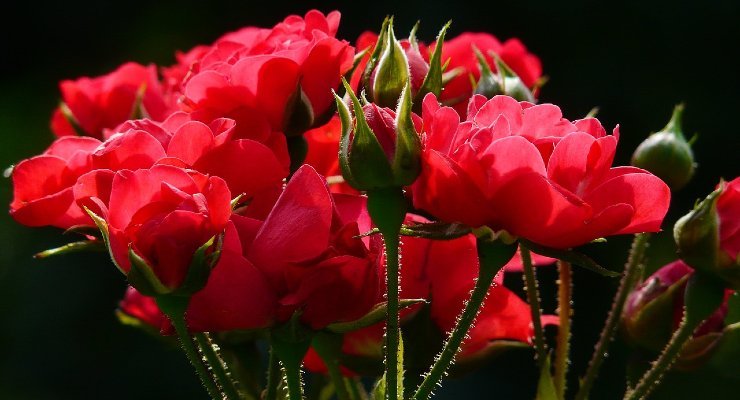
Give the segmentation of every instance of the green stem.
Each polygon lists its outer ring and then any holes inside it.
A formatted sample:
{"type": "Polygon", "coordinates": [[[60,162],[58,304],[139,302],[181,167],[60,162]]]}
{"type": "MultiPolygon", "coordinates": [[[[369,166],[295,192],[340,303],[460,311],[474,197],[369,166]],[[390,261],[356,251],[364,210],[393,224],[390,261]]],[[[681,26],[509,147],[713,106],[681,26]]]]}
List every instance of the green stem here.
{"type": "Polygon", "coordinates": [[[235,383],[231,376],[227,365],[220,355],[218,348],[207,333],[198,333],[193,335],[201,353],[209,365],[211,366],[211,370],[218,384],[221,388],[224,395],[224,399],[229,400],[237,400],[241,398],[238,391],[235,383]]]}
{"type": "Polygon", "coordinates": [[[669,371],[674,362],[678,359],[685,344],[691,339],[694,332],[710,316],[719,308],[724,299],[724,287],[712,277],[704,277],[701,272],[697,271],[688,279],[684,297],[684,312],[682,321],[678,328],[673,334],[666,347],[658,358],[640,380],[634,389],[626,391],[624,400],[636,400],[646,398],[659,384],[665,373],[669,371]]]}
{"type": "Polygon", "coordinates": [[[600,368],[606,358],[610,344],[615,336],[628,295],[641,276],[646,251],[651,234],[649,233],[639,233],[634,236],[632,245],[619,287],[616,293],[606,321],[594,350],[586,373],[581,382],[580,388],[575,397],[576,400],[583,400],[587,399],[597,376],[600,368]]]}
{"type": "Polygon", "coordinates": [[[263,400],[277,400],[278,396],[278,389],[280,382],[281,374],[280,367],[280,363],[274,349],[271,347],[269,351],[268,369],[267,376],[267,383],[263,400]]]}
{"type": "Polygon", "coordinates": [[[341,335],[333,335],[322,332],[318,332],[314,337],[312,344],[314,348],[326,366],[328,371],[329,376],[335,389],[338,400],[350,400],[351,398],[344,377],[341,372],[340,367],[340,361],[342,341],[341,335]]]}
{"type": "Polygon", "coordinates": [[[399,398],[399,387],[402,382],[403,368],[399,369],[398,360],[398,352],[400,344],[399,303],[399,246],[400,242],[399,237],[400,229],[405,216],[407,205],[402,188],[380,189],[368,192],[368,211],[372,220],[378,228],[383,238],[385,246],[386,272],[386,292],[387,302],[385,347],[385,365],[386,395],[387,399],[395,400],[399,398]],[[401,382],[398,381],[401,375],[401,382]]]}
{"type": "Polygon", "coordinates": [[[161,296],[156,299],[158,306],[170,320],[180,340],[184,352],[193,366],[203,385],[212,399],[222,399],[222,395],[217,385],[214,377],[210,374],[208,366],[200,355],[193,339],[187,329],[184,314],[190,299],[187,297],[161,296]]]}
{"type": "Polygon", "coordinates": [[[535,336],[534,339],[536,353],[536,357],[539,369],[541,370],[547,356],[547,349],[545,341],[544,332],[541,321],[541,308],[538,290],[538,285],[536,275],[533,266],[529,249],[520,244],[520,252],[523,265],[524,275],[524,280],[526,288],[527,299],[530,306],[532,321],[535,336]]]}
{"type": "MultiPolygon", "coordinates": [[[[470,298],[466,304],[442,350],[436,358],[436,360],[413,396],[413,400],[425,400],[430,398],[432,391],[442,380],[447,370],[454,360],[455,356],[459,350],[463,341],[466,337],[478,314],[489,290],[498,268],[488,268],[484,265],[482,257],[481,259],[479,275],[476,281],[470,298]]],[[[481,245],[479,240],[479,248],[481,245]]]]}
{"type": "Polygon", "coordinates": [[[283,371],[288,391],[288,400],[303,400],[303,386],[302,381],[300,364],[296,364],[291,362],[282,361],[283,371]]]}
{"type": "Polygon", "coordinates": [[[571,330],[572,306],[571,307],[572,295],[572,271],[570,263],[562,261],[558,263],[559,276],[558,299],[559,306],[558,310],[559,320],[559,328],[557,338],[557,346],[555,351],[554,364],[554,384],[559,399],[564,399],[567,388],[567,374],[568,370],[571,330]]]}

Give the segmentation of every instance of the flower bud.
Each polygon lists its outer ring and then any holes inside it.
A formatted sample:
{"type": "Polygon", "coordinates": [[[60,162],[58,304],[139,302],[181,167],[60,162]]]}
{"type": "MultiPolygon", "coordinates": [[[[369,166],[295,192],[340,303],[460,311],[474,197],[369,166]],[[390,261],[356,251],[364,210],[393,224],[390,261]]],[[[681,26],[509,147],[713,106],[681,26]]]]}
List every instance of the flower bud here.
{"type": "Polygon", "coordinates": [[[475,47],[474,51],[478,60],[481,76],[478,82],[475,86],[474,94],[480,94],[485,96],[491,98],[497,95],[507,95],[520,101],[535,102],[534,96],[532,92],[524,83],[518,75],[509,67],[494,53],[496,68],[496,72],[494,72],[486,60],[483,54],[475,47]]]}
{"type": "Polygon", "coordinates": [[[680,104],[675,107],[671,118],[667,125],[660,131],[652,134],[639,145],[632,156],[632,165],[647,170],[661,178],[674,190],[680,189],[687,184],[693,175],[695,166],[693,154],[690,145],[686,140],[682,131],[681,122],[684,106],[680,104]]]}
{"type": "MultiPolygon", "coordinates": [[[[680,325],[684,312],[684,294],[688,279],[695,272],[680,259],[662,267],[637,287],[628,297],[622,317],[622,322],[628,341],[639,348],[652,352],[660,352],[665,346],[674,331],[680,325]]],[[[724,328],[724,321],[728,309],[726,301],[703,322],[695,332],[678,361],[678,366],[684,369],[694,368],[706,362],[724,328]]]]}
{"type": "Polygon", "coordinates": [[[678,220],[674,227],[674,238],[676,242],[678,253],[681,259],[696,270],[719,279],[728,287],[736,290],[740,289],[740,265],[738,259],[738,253],[740,249],[740,219],[738,215],[740,208],[740,179],[736,179],[729,183],[721,182],[717,190],[711,193],[690,212],[678,220]]]}
{"type": "Polygon", "coordinates": [[[413,28],[408,40],[399,41],[395,38],[392,18],[384,22],[374,50],[366,67],[360,89],[365,89],[371,100],[376,104],[382,107],[395,108],[405,86],[409,83],[413,99],[420,103],[421,98],[428,93],[440,94],[443,86],[442,78],[444,69],[441,63],[442,45],[449,23],[444,26],[438,36],[434,50],[429,57],[429,63],[422,51],[426,52],[426,48],[420,45],[416,39],[415,34],[417,27],[413,28]]]}
{"type": "Polygon", "coordinates": [[[345,181],[357,190],[369,190],[410,185],[420,174],[421,162],[420,158],[421,148],[420,139],[415,127],[411,110],[412,104],[410,86],[407,84],[398,102],[398,107],[395,113],[386,108],[382,108],[375,104],[368,104],[363,107],[345,80],[345,86],[353,105],[354,122],[348,106],[336,95],[337,106],[342,126],[342,135],[340,141],[340,165],[345,181]]]}

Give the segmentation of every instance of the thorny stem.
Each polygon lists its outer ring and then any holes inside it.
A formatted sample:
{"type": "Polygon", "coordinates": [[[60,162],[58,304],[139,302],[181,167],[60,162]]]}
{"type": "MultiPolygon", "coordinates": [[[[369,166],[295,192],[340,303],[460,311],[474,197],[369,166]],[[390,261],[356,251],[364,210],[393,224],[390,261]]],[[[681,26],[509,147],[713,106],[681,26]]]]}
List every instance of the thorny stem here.
{"type": "Polygon", "coordinates": [[[200,355],[192,337],[187,329],[184,314],[188,304],[189,298],[185,297],[169,297],[163,296],[157,299],[157,303],[159,307],[169,318],[180,340],[184,352],[193,366],[203,385],[212,399],[220,399],[223,397],[216,383],[215,377],[211,375],[209,368],[205,361],[200,355]]]}
{"type": "Polygon", "coordinates": [[[351,400],[345,379],[341,372],[339,358],[341,354],[342,339],[341,336],[335,336],[321,332],[316,334],[312,343],[314,349],[327,367],[329,376],[335,389],[336,395],[338,400],[351,400]]]}
{"type": "Polygon", "coordinates": [[[303,400],[303,387],[301,379],[301,372],[300,363],[296,365],[290,362],[281,361],[288,391],[288,400],[303,400]]]}
{"type": "Polygon", "coordinates": [[[572,308],[571,304],[572,298],[572,271],[570,263],[561,261],[558,264],[559,275],[558,302],[559,328],[557,338],[557,346],[555,351],[554,366],[554,384],[559,399],[564,399],[567,388],[567,377],[570,345],[572,308]]]}
{"type": "Polygon", "coordinates": [[[609,346],[615,335],[628,295],[640,277],[644,266],[645,253],[648,246],[648,242],[652,235],[649,233],[640,233],[635,235],[629,255],[627,264],[625,266],[621,282],[617,291],[606,321],[599,338],[592,356],[586,373],[582,381],[578,392],[575,398],[577,400],[583,400],[587,399],[597,376],[600,368],[607,355],[609,346]]]}
{"type": "Polygon", "coordinates": [[[547,348],[545,342],[544,333],[541,321],[541,310],[537,280],[533,266],[529,249],[520,244],[520,252],[523,265],[524,275],[524,280],[526,288],[527,299],[530,306],[535,337],[534,338],[537,362],[540,371],[547,356],[547,348]]]}
{"type": "Polygon", "coordinates": [[[207,333],[198,333],[193,335],[201,353],[210,366],[217,383],[222,389],[225,399],[232,399],[237,400],[241,398],[232,378],[225,362],[220,355],[218,349],[215,344],[207,333]]]}
{"type": "Polygon", "coordinates": [[[634,389],[628,389],[624,396],[624,400],[636,400],[646,398],[658,385],[664,374],[668,371],[679,356],[684,346],[691,338],[695,330],[720,307],[724,298],[724,286],[716,281],[714,277],[704,276],[700,271],[696,271],[688,280],[684,295],[684,309],[682,321],[678,328],[673,334],[666,347],[658,358],[640,380],[634,389]]]}
{"type": "Polygon", "coordinates": [[[271,346],[269,353],[268,367],[267,378],[267,382],[264,396],[263,397],[264,400],[277,400],[278,396],[278,388],[280,383],[281,373],[280,368],[280,364],[277,356],[273,348],[271,346]]]}
{"type": "Polygon", "coordinates": [[[403,368],[399,372],[398,359],[398,352],[400,344],[399,303],[399,274],[400,264],[399,259],[400,231],[407,207],[402,188],[395,188],[379,189],[368,192],[368,211],[372,220],[379,229],[385,243],[387,312],[386,314],[385,357],[386,399],[395,400],[399,398],[398,388],[399,384],[399,375],[403,377],[403,368]]]}
{"type": "Polygon", "coordinates": [[[486,268],[481,261],[479,275],[474,286],[471,296],[457,320],[457,322],[443,348],[436,358],[436,360],[413,396],[413,400],[424,400],[429,399],[432,394],[432,390],[440,383],[454,359],[476,318],[479,312],[492,283],[498,268],[486,268]]]}

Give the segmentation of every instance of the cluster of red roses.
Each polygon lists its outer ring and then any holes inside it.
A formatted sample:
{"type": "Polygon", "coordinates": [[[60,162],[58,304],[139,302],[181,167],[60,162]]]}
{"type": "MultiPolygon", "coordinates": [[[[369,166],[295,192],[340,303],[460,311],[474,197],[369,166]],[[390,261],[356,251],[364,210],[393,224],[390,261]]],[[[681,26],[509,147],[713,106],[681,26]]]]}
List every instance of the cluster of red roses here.
{"type": "MultiPolygon", "coordinates": [[[[361,191],[384,186],[386,168],[413,207],[405,219],[407,226],[432,221],[500,231],[550,249],[567,249],[611,235],[658,231],[670,202],[670,189],[661,179],[637,167],[612,167],[619,135],[617,127],[610,136],[596,118],[568,121],[554,104],[534,104],[534,90],[541,73],[540,61],[515,39],[501,43],[491,35],[465,33],[453,39],[426,46],[413,36],[398,42],[388,22],[379,34],[363,33],[355,47],[336,37],[340,14],[309,11],[304,17],[291,16],[270,29],[249,27],[225,35],[211,44],[177,54],[177,64],[164,68],[128,63],[106,76],[61,82],[62,102],[51,120],[57,140],[42,154],[18,163],[13,170],[14,197],[9,212],[20,224],[74,229],[98,226],[103,236],[88,239],[107,246],[117,267],[127,275],[132,286],[121,305],[125,312],[167,332],[170,324],[149,296],[188,295],[190,299],[185,318],[191,332],[272,328],[294,318],[315,332],[337,323],[359,320],[384,301],[384,250],[379,236],[362,236],[374,227],[361,191]],[[419,170],[399,181],[395,167],[402,152],[408,152],[419,170]],[[368,132],[391,166],[379,164],[361,148],[368,132]],[[411,131],[419,148],[401,149],[399,143],[411,131]],[[404,81],[397,85],[390,70],[403,63],[404,81]],[[335,106],[333,90],[341,94],[346,87],[346,97],[335,106]],[[336,157],[341,140],[346,160],[336,157]],[[361,103],[353,92],[366,94],[361,103]]],[[[479,272],[476,237],[469,233],[451,241],[408,237],[402,241],[401,298],[430,300],[431,318],[441,331],[451,331],[479,272]]],[[[528,305],[505,287],[499,274],[461,356],[483,351],[496,338],[530,343],[532,318],[528,305]]],[[[345,335],[343,352],[358,355],[381,355],[382,324],[345,335]]],[[[321,369],[312,352],[307,365],[321,369]]],[[[737,231],[732,244],[737,255],[737,231]]]]}

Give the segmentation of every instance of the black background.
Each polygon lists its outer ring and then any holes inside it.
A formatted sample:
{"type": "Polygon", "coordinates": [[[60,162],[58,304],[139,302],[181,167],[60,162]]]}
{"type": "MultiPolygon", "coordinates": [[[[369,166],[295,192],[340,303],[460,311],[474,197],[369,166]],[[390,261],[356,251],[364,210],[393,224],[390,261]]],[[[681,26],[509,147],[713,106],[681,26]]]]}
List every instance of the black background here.
{"type": "MultiPolygon", "coordinates": [[[[721,176],[730,179],[738,175],[740,154],[738,57],[740,33],[740,3],[732,0],[688,3],[662,1],[625,3],[593,2],[513,1],[466,4],[460,1],[390,2],[310,2],[300,3],[207,1],[133,1],[111,3],[101,1],[23,2],[3,6],[0,19],[0,166],[4,167],[41,152],[54,139],[48,127],[51,111],[59,100],[57,85],[61,79],[100,75],[129,60],[167,65],[173,61],[173,51],[207,43],[224,33],[246,25],[271,26],[287,15],[317,8],[326,12],[338,8],[343,14],[339,36],[352,42],[363,30],[377,30],[385,14],[395,14],[398,35],[403,37],[417,19],[422,20],[419,37],[430,42],[447,19],[454,21],[448,38],[466,30],[491,32],[501,38],[518,37],[540,58],[550,79],[542,92],[541,101],[558,104],[570,120],[582,117],[594,106],[600,106],[599,118],[609,129],[619,122],[622,133],[617,163],[626,164],[633,149],[650,132],[660,129],[667,121],[674,103],[686,102],[685,133],[700,133],[694,148],[699,166],[693,183],[676,195],[662,234],[650,251],[651,269],[673,258],[669,231],[676,218],[688,210],[695,199],[710,192],[721,176]]],[[[31,258],[33,253],[68,241],[57,230],[24,228],[0,213],[0,399],[159,398],[204,398],[203,392],[180,352],[117,322],[112,313],[125,288],[124,280],[103,254],[77,254],[37,262],[31,258]]],[[[462,381],[451,381],[435,398],[531,398],[534,376],[528,354],[511,354],[462,381]],[[486,386],[486,391],[471,392],[471,382],[486,386]]],[[[576,270],[574,368],[583,371],[617,282],[576,270]]],[[[618,344],[604,371],[595,399],[621,398],[624,351],[618,344]]],[[[607,245],[591,246],[585,250],[611,269],[619,269],[625,260],[629,238],[616,238],[607,245]]],[[[9,204],[13,190],[8,179],[0,181],[0,203],[9,204]]],[[[553,272],[543,272],[545,287],[554,279],[553,272]]]]}

